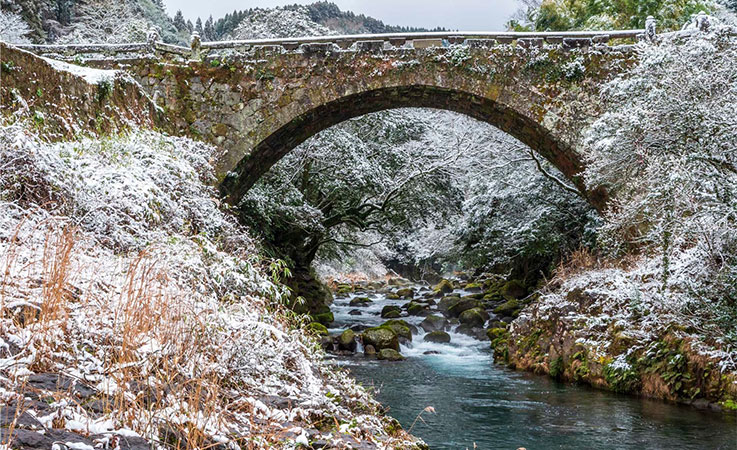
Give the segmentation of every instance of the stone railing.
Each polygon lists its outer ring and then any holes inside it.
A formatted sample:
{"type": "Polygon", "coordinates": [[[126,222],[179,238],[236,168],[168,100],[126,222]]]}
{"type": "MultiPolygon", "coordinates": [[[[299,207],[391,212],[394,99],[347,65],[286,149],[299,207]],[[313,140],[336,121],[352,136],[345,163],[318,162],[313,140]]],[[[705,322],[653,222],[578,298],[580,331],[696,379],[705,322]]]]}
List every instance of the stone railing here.
{"type": "Polygon", "coordinates": [[[202,42],[198,33],[193,33],[190,48],[161,42],[157,30],[149,31],[147,42],[120,44],[17,45],[17,47],[42,55],[63,59],[72,59],[86,55],[102,55],[106,57],[153,55],[162,58],[171,58],[195,61],[220,52],[233,52],[245,54],[257,50],[276,52],[328,53],[335,50],[367,52],[378,52],[390,49],[423,49],[453,45],[463,45],[476,48],[513,44],[525,48],[549,45],[559,45],[565,48],[584,48],[607,45],[614,39],[618,42],[639,41],[655,41],[661,37],[676,35],[690,35],[694,33],[708,31],[710,26],[709,17],[704,12],[693,16],[691,21],[680,31],[656,35],[656,23],[653,17],[647,17],[645,29],[601,31],[535,32],[433,32],[319,36],[315,37],[239,40],[202,42]]]}
{"type": "Polygon", "coordinates": [[[636,30],[554,32],[439,32],[317,36],[313,37],[201,42],[197,32],[193,34],[190,47],[179,46],[160,42],[156,33],[151,33],[148,42],[117,44],[17,45],[17,47],[37,54],[72,59],[77,56],[92,55],[114,56],[152,54],[164,57],[172,56],[190,60],[198,60],[210,54],[225,51],[232,51],[244,53],[257,49],[263,49],[281,52],[299,51],[308,53],[325,52],[335,49],[362,51],[381,51],[392,48],[421,49],[451,45],[466,45],[472,47],[487,47],[514,44],[524,47],[542,47],[547,44],[554,45],[561,45],[568,48],[584,48],[589,46],[607,44],[612,39],[629,40],[645,40],[645,29],[636,30]]]}

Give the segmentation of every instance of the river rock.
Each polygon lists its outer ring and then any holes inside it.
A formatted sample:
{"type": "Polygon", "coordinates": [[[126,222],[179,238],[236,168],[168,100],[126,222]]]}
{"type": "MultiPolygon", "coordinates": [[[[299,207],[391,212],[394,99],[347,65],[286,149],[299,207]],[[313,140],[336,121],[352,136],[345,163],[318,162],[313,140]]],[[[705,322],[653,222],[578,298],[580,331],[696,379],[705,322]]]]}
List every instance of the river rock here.
{"type": "Polygon", "coordinates": [[[367,356],[372,356],[376,355],[376,350],[374,346],[372,345],[366,345],[364,348],[364,354],[367,356]]]}
{"type": "Polygon", "coordinates": [[[362,313],[361,311],[357,309],[353,309],[348,312],[349,315],[362,315],[362,313]]]}
{"type": "Polygon", "coordinates": [[[501,292],[504,297],[510,299],[521,299],[527,295],[527,289],[523,283],[519,280],[510,280],[502,286],[501,292]]]}
{"type": "Polygon", "coordinates": [[[456,295],[452,295],[450,296],[446,296],[441,298],[437,304],[438,310],[444,313],[448,311],[451,306],[460,301],[460,296],[456,295]]]}
{"type": "Polygon", "coordinates": [[[505,317],[511,317],[516,316],[521,308],[521,307],[517,299],[512,299],[497,307],[493,311],[494,313],[505,317]]]}
{"type": "Polygon", "coordinates": [[[477,307],[465,311],[461,313],[459,317],[459,321],[463,324],[472,327],[482,327],[489,318],[488,314],[483,308],[477,307]]]}
{"type": "Polygon", "coordinates": [[[448,313],[454,317],[458,317],[465,311],[475,308],[480,308],[484,305],[480,301],[474,298],[470,297],[462,297],[459,301],[451,305],[448,309],[448,313]]]}
{"type": "Polygon", "coordinates": [[[324,313],[316,314],[312,315],[312,318],[313,322],[317,322],[327,326],[328,325],[334,321],[334,316],[332,312],[326,312],[324,313]]]}
{"type": "Polygon", "coordinates": [[[472,293],[476,293],[481,292],[482,288],[482,284],[480,283],[475,282],[471,282],[466,284],[463,288],[465,290],[472,293]]]}
{"type": "Polygon", "coordinates": [[[381,315],[382,318],[389,318],[391,319],[396,318],[400,316],[402,311],[400,307],[393,305],[387,305],[382,308],[381,315]],[[394,313],[396,314],[391,316],[393,317],[388,317],[388,315],[394,313]]]}
{"type": "Polygon", "coordinates": [[[405,357],[395,350],[387,348],[383,348],[385,349],[380,350],[377,355],[377,359],[381,360],[392,361],[400,361],[405,359],[405,357]]]}
{"type": "Polygon", "coordinates": [[[397,290],[396,293],[399,297],[407,299],[409,299],[413,298],[415,293],[413,289],[411,288],[404,288],[397,290]]]}
{"type": "Polygon", "coordinates": [[[417,334],[417,328],[414,326],[403,320],[389,320],[380,326],[391,328],[399,337],[412,341],[412,333],[417,334]]]}
{"type": "Polygon", "coordinates": [[[351,352],[355,352],[357,345],[355,338],[355,334],[353,330],[347,329],[341,333],[338,339],[338,347],[342,350],[346,350],[351,352]]]}
{"type": "Polygon", "coordinates": [[[437,285],[435,285],[433,290],[437,293],[444,294],[446,294],[452,292],[454,288],[452,282],[446,279],[442,279],[437,285]]]}
{"type": "Polygon", "coordinates": [[[430,313],[427,309],[430,305],[415,302],[411,302],[408,307],[407,311],[409,315],[418,316],[428,315],[430,313]]]}
{"type": "Polygon", "coordinates": [[[368,306],[368,304],[372,303],[372,300],[367,297],[356,297],[352,299],[351,299],[349,303],[349,306],[357,307],[355,306],[361,307],[368,306]]]}
{"type": "Polygon", "coordinates": [[[443,331],[447,323],[446,319],[444,317],[437,315],[428,315],[420,324],[420,328],[427,332],[438,331],[443,331]]]}
{"type": "Polygon", "coordinates": [[[362,334],[362,338],[364,345],[371,345],[378,351],[387,348],[393,349],[397,351],[399,350],[399,342],[397,333],[391,328],[384,326],[366,329],[362,334]]]}
{"type": "Polygon", "coordinates": [[[508,325],[507,323],[500,321],[496,320],[492,320],[489,324],[487,328],[490,329],[499,328],[506,329],[508,325]]]}
{"type": "Polygon", "coordinates": [[[449,334],[443,331],[434,331],[425,335],[423,340],[427,342],[440,343],[448,343],[452,340],[449,334]]]}

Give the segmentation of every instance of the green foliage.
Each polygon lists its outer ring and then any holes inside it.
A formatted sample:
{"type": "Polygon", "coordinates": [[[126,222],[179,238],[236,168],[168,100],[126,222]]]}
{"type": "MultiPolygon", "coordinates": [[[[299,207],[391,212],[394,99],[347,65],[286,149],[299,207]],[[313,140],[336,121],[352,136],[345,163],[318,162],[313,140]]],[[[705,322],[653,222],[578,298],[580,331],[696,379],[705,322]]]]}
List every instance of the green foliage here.
{"type": "Polygon", "coordinates": [[[527,10],[525,24],[515,21],[508,23],[509,28],[518,29],[529,27],[539,31],[596,30],[621,29],[639,29],[644,28],[646,18],[651,15],[656,18],[659,30],[678,30],[690,19],[691,15],[701,11],[710,12],[715,9],[715,3],[709,0],[543,0],[539,7],[527,10]]]}
{"type": "Polygon", "coordinates": [[[549,374],[552,378],[556,379],[560,379],[563,375],[565,369],[563,361],[563,358],[560,356],[551,361],[550,366],[549,374]]]}
{"type": "Polygon", "coordinates": [[[107,79],[104,79],[99,81],[97,85],[97,89],[96,98],[99,103],[103,103],[105,99],[109,97],[112,92],[112,85],[111,81],[107,79]]]}
{"type": "Polygon", "coordinates": [[[0,63],[0,72],[5,73],[11,73],[15,68],[14,62],[11,60],[0,63]]]}
{"type": "Polygon", "coordinates": [[[668,386],[672,394],[691,397],[695,396],[698,392],[694,392],[691,386],[692,376],[689,372],[688,367],[688,360],[685,354],[681,352],[680,347],[681,341],[676,341],[672,342],[658,341],[650,348],[646,354],[637,361],[637,365],[646,373],[659,375],[668,386]]]}
{"type": "Polygon", "coordinates": [[[604,366],[603,371],[604,376],[610,389],[616,392],[626,393],[635,392],[640,386],[641,382],[640,377],[636,369],[631,366],[621,366],[611,363],[604,366]]]}

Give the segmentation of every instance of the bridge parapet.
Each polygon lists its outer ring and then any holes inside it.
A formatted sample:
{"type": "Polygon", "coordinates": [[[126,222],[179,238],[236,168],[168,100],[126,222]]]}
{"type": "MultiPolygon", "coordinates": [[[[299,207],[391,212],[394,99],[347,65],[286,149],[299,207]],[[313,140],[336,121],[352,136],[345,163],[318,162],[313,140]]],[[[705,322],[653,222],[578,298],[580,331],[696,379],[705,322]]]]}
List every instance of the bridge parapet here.
{"type": "Polygon", "coordinates": [[[607,45],[613,40],[619,43],[631,43],[645,39],[646,29],[634,30],[547,32],[441,32],[346,35],[334,35],[310,37],[201,42],[199,35],[194,33],[190,47],[168,44],[160,41],[156,32],[149,33],[147,42],[116,44],[17,45],[17,47],[41,55],[70,60],[87,55],[102,55],[106,57],[133,57],[137,55],[155,55],[164,59],[199,60],[204,57],[225,54],[249,54],[260,51],[283,52],[322,53],[334,51],[380,52],[391,49],[409,49],[422,50],[435,47],[444,47],[456,45],[475,47],[491,47],[503,45],[515,45],[527,48],[552,45],[567,48],[585,48],[607,45]]]}

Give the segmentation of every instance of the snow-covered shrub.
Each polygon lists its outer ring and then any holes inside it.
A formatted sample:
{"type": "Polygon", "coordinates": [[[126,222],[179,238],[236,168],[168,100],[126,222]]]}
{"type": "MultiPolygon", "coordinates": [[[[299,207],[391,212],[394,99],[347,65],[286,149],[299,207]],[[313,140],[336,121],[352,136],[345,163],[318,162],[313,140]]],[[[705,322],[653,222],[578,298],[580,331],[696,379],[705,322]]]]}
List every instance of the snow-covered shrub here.
{"type": "Polygon", "coordinates": [[[147,32],[150,27],[149,23],[141,13],[135,2],[128,0],[121,1],[115,0],[97,0],[81,3],[75,7],[74,19],[71,24],[71,31],[58,38],[55,43],[118,43],[145,42],[147,32]]]}
{"type": "Polygon", "coordinates": [[[254,8],[249,14],[245,16],[228,38],[234,39],[261,39],[287,37],[299,37],[338,34],[327,27],[312,20],[306,7],[296,5],[289,8],[278,7],[274,8],[254,8]]]}
{"type": "Polygon", "coordinates": [[[0,11],[0,41],[2,41],[13,44],[24,44],[31,43],[27,36],[31,31],[28,25],[19,15],[6,11],[0,11]]]}
{"type": "Polygon", "coordinates": [[[601,240],[615,249],[628,245],[651,251],[659,256],[661,270],[659,279],[663,287],[677,293],[687,293],[696,306],[683,305],[687,309],[717,309],[716,317],[730,325],[723,330],[734,329],[737,319],[737,159],[734,149],[737,132],[737,117],[733,111],[737,100],[737,40],[723,27],[713,24],[713,32],[678,43],[668,40],[659,44],[640,48],[640,64],[626,77],[611,82],[605,89],[606,113],[589,129],[586,140],[588,145],[586,180],[590,186],[603,184],[609,188],[614,199],[601,240]]]}
{"type": "Polygon", "coordinates": [[[147,131],[137,131],[116,136],[48,144],[26,134],[20,125],[6,128],[0,136],[3,146],[0,150],[0,182],[3,187],[3,196],[42,204],[48,201],[57,202],[64,214],[75,219],[77,225],[94,234],[107,245],[120,250],[139,249],[161,236],[175,233],[212,237],[223,234],[234,227],[234,220],[219,212],[215,192],[210,186],[214,176],[210,163],[217,155],[214,147],[183,138],[170,137],[147,131]]]}
{"type": "MultiPolygon", "coordinates": [[[[50,373],[85,381],[87,400],[99,401],[100,408],[90,411],[70,392],[54,392],[54,404],[27,407],[42,424],[89,435],[141,436],[150,440],[162,440],[162,430],[172,430],[193,449],[214,441],[251,448],[292,448],[281,433],[303,434],[301,426],[328,417],[341,419],[340,431],[394,449],[412,445],[406,435],[391,437],[384,431],[387,421],[379,416],[376,402],[345,373],[329,368],[316,344],[280,304],[286,293],[268,272],[246,232],[228,213],[219,209],[214,191],[206,183],[211,180],[212,146],[141,130],[118,136],[51,144],[38,139],[22,120],[11,125],[0,127],[0,311],[0,398],[4,405],[22,400],[27,377],[50,373]],[[274,398],[289,398],[288,408],[268,402],[274,398]]],[[[337,444],[337,428],[318,437],[337,444]]]]}

